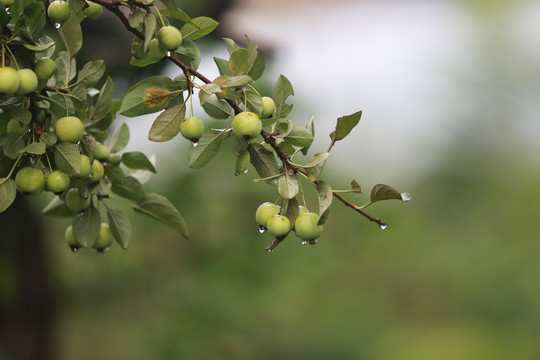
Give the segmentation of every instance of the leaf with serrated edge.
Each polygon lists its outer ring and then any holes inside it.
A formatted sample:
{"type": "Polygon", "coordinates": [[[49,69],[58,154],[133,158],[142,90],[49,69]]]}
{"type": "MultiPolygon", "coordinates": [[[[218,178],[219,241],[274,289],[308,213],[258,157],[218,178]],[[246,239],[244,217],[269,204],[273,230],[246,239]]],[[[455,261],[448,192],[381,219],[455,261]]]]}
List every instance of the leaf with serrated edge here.
{"type": "Polygon", "coordinates": [[[337,119],[336,129],[330,134],[330,136],[333,142],[340,140],[346,137],[359,122],[363,111],[359,111],[355,113],[347,116],[341,117],[337,119]]]}
{"type": "Polygon", "coordinates": [[[324,181],[320,180],[319,179],[316,186],[318,194],[319,204],[319,215],[322,215],[330,206],[332,202],[333,196],[332,189],[330,185],[324,181]]]}
{"type": "Polygon", "coordinates": [[[191,40],[195,40],[204,36],[208,34],[214,30],[218,26],[218,22],[217,22],[211,18],[207,17],[197,17],[192,19],[192,24],[185,24],[180,30],[184,38],[191,40]]]}
{"type": "Polygon", "coordinates": [[[112,209],[107,209],[108,222],[110,226],[111,233],[117,242],[123,249],[127,249],[131,240],[132,234],[132,228],[131,223],[129,219],[125,214],[118,210],[112,209]]]}
{"type": "Polygon", "coordinates": [[[282,198],[287,199],[291,199],[297,195],[299,191],[299,185],[297,177],[295,176],[282,175],[277,179],[278,187],[278,191],[282,198]]]}
{"type": "Polygon", "coordinates": [[[139,213],[144,214],[164,223],[179,232],[184,237],[189,240],[190,236],[185,221],[180,213],[168,199],[161,195],[153,193],[148,193],[143,201],[133,205],[134,210],[139,213]]]}
{"type": "Polygon", "coordinates": [[[195,169],[201,168],[209,162],[215,156],[219,149],[223,140],[224,140],[227,135],[227,131],[207,130],[201,137],[198,142],[197,146],[191,146],[188,152],[188,159],[189,167],[195,169]]]}
{"type": "Polygon", "coordinates": [[[63,142],[55,145],[54,159],[56,165],[59,170],[71,176],[78,174],[80,172],[81,164],[81,158],[79,150],[75,145],[71,143],[63,142]]]}
{"type": "Polygon", "coordinates": [[[390,186],[382,184],[376,184],[372,189],[370,199],[370,203],[373,203],[384,200],[392,200],[390,199],[403,200],[400,192],[390,186]]]}
{"type": "Polygon", "coordinates": [[[0,213],[6,210],[12,204],[16,197],[16,184],[14,180],[10,178],[9,179],[1,178],[0,181],[0,213]]]}
{"type": "Polygon", "coordinates": [[[180,125],[185,116],[186,110],[185,105],[183,104],[168,109],[160,114],[155,120],[152,125],[148,136],[149,140],[156,142],[163,142],[168,141],[175,137],[179,133],[180,129],[180,125]]]}

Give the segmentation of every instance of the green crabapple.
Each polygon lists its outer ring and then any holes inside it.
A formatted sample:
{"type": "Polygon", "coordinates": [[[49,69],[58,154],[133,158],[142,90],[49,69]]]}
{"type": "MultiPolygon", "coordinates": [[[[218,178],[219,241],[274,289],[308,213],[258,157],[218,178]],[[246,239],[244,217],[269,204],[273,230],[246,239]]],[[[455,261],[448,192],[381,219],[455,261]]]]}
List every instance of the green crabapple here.
{"type": "Polygon", "coordinates": [[[49,58],[40,58],[36,63],[34,69],[36,75],[39,81],[46,81],[53,75],[56,70],[56,66],[53,60],[49,58]]]}
{"type": "Polygon", "coordinates": [[[94,151],[94,158],[98,160],[108,160],[110,156],[110,151],[108,147],[103,144],[97,144],[94,151]]]}
{"type": "Polygon", "coordinates": [[[317,225],[319,220],[319,215],[315,213],[308,212],[298,216],[295,222],[294,228],[297,236],[304,240],[309,241],[317,239],[321,235],[323,231],[323,225],[317,225]]]}
{"type": "Polygon", "coordinates": [[[164,48],[156,38],[152,39],[151,39],[148,45],[148,55],[152,60],[157,61],[161,60],[161,59],[167,55],[167,49],[164,48]]]}
{"type": "Polygon", "coordinates": [[[62,118],[61,118],[56,122],[54,130],[57,137],[60,142],[65,142],[78,143],[82,138],[84,134],[84,125],[78,117],[72,116],[67,116],[62,118]]]}
{"type": "Polygon", "coordinates": [[[88,17],[92,20],[95,20],[101,15],[102,11],[102,6],[99,4],[92,2],[87,2],[88,6],[83,12],[88,17]]]}
{"type": "Polygon", "coordinates": [[[204,124],[202,120],[198,117],[193,116],[183,120],[180,125],[180,131],[183,137],[193,142],[198,141],[202,135],[204,131],[204,124]]]}
{"type": "Polygon", "coordinates": [[[70,178],[67,174],[57,170],[49,174],[46,179],[47,188],[52,192],[56,194],[61,193],[69,187],[70,183],[70,178]]]}
{"type": "Polygon", "coordinates": [[[17,172],[15,179],[16,186],[18,190],[24,193],[28,193],[31,195],[39,195],[43,189],[45,184],[45,177],[43,173],[40,169],[29,167],[23,167],[17,172]]]}
{"type": "Polygon", "coordinates": [[[48,8],[47,12],[50,19],[55,23],[61,24],[68,20],[70,16],[70,8],[68,3],[64,1],[60,0],[56,0],[51,2],[48,8]]]}
{"type": "Polygon", "coordinates": [[[38,83],[38,79],[34,71],[30,69],[21,69],[16,72],[19,77],[19,87],[16,93],[20,95],[27,94],[33,92],[37,89],[38,83]]]}
{"type": "Polygon", "coordinates": [[[79,248],[84,246],[85,245],[79,243],[75,238],[73,232],[73,227],[74,226],[70,225],[66,228],[65,234],[65,238],[71,250],[74,252],[78,251],[79,248]]]}
{"type": "Polygon", "coordinates": [[[256,136],[261,132],[262,128],[262,123],[258,115],[252,112],[241,112],[234,117],[232,123],[232,127],[233,131],[237,136],[245,138],[252,138],[256,136]]]}
{"type": "Polygon", "coordinates": [[[256,211],[255,218],[256,222],[262,227],[266,228],[269,220],[274,216],[279,214],[281,210],[280,206],[277,205],[270,202],[265,202],[258,207],[256,211]]]}
{"type": "Polygon", "coordinates": [[[12,5],[14,2],[14,0],[1,0],[1,1],[5,7],[12,5]]]}
{"type": "Polygon", "coordinates": [[[282,237],[288,234],[290,230],[291,225],[289,220],[286,216],[282,215],[276,215],[267,221],[267,226],[268,232],[275,237],[282,237]]]}
{"type": "Polygon", "coordinates": [[[98,253],[102,253],[112,244],[112,240],[111,231],[108,223],[101,223],[100,228],[98,239],[95,242],[93,246],[97,251],[98,253]]]}
{"type": "Polygon", "coordinates": [[[85,178],[89,177],[90,173],[91,173],[92,169],[89,157],[87,155],[81,154],[81,167],[79,172],[76,176],[79,178],[85,178]]]}
{"type": "Polygon", "coordinates": [[[66,194],[65,202],[68,208],[75,212],[81,211],[89,207],[91,201],[90,197],[84,198],[82,197],[77,188],[71,188],[66,194]]]}
{"type": "Polygon", "coordinates": [[[10,67],[2,67],[0,70],[0,93],[2,93],[10,96],[14,94],[18,90],[20,81],[19,76],[16,70],[10,67]]]}
{"type": "Polygon", "coordinates": [[[92,174],[90,175],[89,182],[95,182],[99,181],[103,178],[104,174],[104,168],[101,162],[95,159],[94,159],[92,163],[92,174]]]}
{"type": "Polygon", "coordinates": [[[159,29],[158,34],[158,40],[162,47],[168,50],[172,50],[176,48],[181,45],[182,41],[182,36],[180,31],[174,26],[168,25],[169,26],[164,26],[159,29]]]}
{"type": "Polygon", "coordinates": [[[262,113],[262,118],[267,118],[271,117],[275,110],[275,103],[273,99],[269,97],[262,97],[263,108],[262,113]]]}

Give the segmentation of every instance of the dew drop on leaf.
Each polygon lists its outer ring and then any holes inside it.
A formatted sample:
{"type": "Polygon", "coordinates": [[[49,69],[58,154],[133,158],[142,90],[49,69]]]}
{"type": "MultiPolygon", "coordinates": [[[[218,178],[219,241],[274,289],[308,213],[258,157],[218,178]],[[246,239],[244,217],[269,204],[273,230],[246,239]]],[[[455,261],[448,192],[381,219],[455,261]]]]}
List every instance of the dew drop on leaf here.
{"type": "Polygon", "coordinates": [[[411,200],[411,195],[409,193],[405,192],[406,193],[401,193],[402,202],[403,201],[405,202],[411,200]]]}

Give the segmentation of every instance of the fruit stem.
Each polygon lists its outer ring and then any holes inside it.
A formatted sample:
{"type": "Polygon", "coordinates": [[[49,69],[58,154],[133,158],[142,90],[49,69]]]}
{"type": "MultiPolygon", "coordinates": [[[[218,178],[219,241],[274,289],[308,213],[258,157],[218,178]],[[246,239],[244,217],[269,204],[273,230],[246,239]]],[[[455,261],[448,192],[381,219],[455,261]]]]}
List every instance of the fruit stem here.
{"type": "MultiPolygon", "coordinates": [[[[7,47],[7,51],[8,51],[11,57],[11,58],[14,62],[16,66],[17,70],[19,70],[20,69],[17,61],[14,55],[10,49],[11,48],[7,47]]],[[[3,55],[3,59],[2,59],[4,63],[4,53],[3,55]]],[[[4,50],[4,47],[3,48],[4,50]]]]}
{"type": "Polygon", "coordinates": [[[0,185],[2,184],[10,178],[11,178],[12,175],[19,162],[23,155],[22,153],[17,159],[13,166],[12,167],[10,171],[6,177],[0,181],[0,185]]]}

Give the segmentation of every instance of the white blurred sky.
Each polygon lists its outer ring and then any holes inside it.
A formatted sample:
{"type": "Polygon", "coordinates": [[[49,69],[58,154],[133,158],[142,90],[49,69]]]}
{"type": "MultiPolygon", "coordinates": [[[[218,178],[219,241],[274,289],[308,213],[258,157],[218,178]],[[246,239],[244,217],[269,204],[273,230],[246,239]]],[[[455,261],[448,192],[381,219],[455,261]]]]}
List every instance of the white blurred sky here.
{"type": "MultiPolygon", "coordinates": [[[[238,39],[245,33],[256,43],[274,48],[275,53],[267,67],[266,79],[273,82],[281,74],[287,76],[294,86],[295,96],[291,99],[296,107],[290,118],[298,124],[305,124],[313,114],[317,130],[315,151],[325,151],[337,117],[363,109],[363,119],[350,136],[336,146],[328,163],[344,163],[351,178],[365,179],[369,182],[407,183],[437,160],[438,152],[457,126],[466,126],[468,109],[476,107],[482,86],[489,86],[489,74],[481,67],[483,46],[489,48],[490,36],[507,36],[506,42],[511,44],[517,63],[508,65],[538,69],[540,62],[540,1],[514,1],[514,5],[496,25],[502,27],[493,34],[488,21],[479,18],[455,1],[372,1],[318,2],[306,7],[251,6],[231,12],[221,24],[238,39]],[[485,82],[477,88],[475,84],[485,82]]],[[[534,142],[539,129],[537,123],[539,87],[533,83],[526,89],[513,89],[510,95],[522,99],[514,115],[523,136],[534,142]]],[[[212,56],[228,57],[223,44],[212,50],[199,70],[211,78],[217,76],[212,56]]],[[[132,134],[137,143],[147,142],[145,125],[140,133],[132,134]]],[[[151,145],[155,151],[165,150],[166,144],[151,145]]],[[[506,60],[506,54],[495,61],[506,60]]],[[[171,75],[178,70],[170,68],[171,75]]]]}

